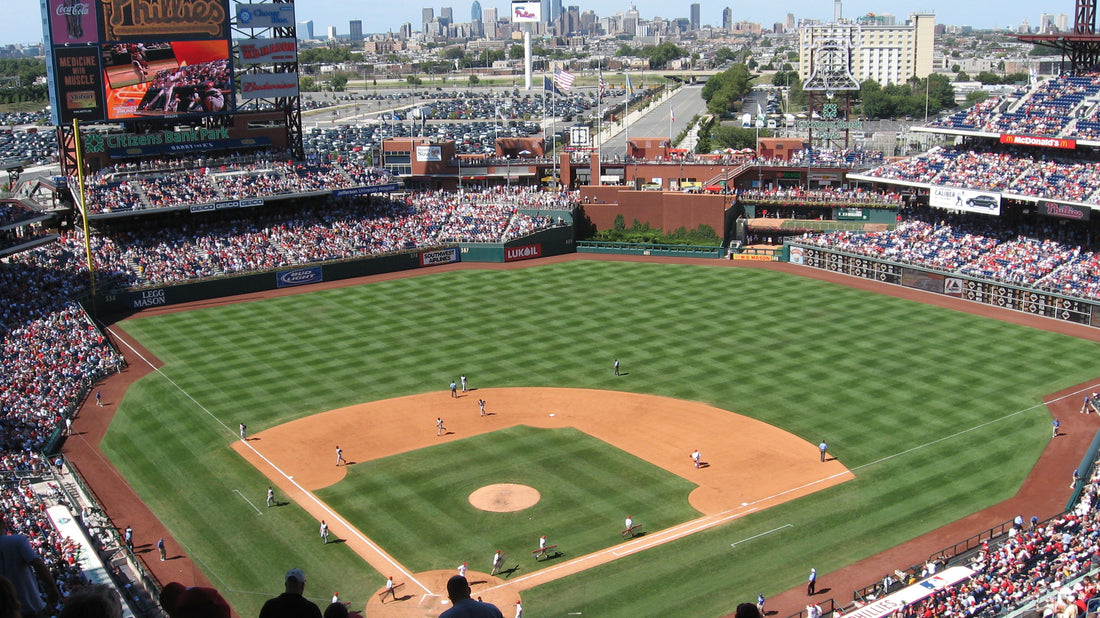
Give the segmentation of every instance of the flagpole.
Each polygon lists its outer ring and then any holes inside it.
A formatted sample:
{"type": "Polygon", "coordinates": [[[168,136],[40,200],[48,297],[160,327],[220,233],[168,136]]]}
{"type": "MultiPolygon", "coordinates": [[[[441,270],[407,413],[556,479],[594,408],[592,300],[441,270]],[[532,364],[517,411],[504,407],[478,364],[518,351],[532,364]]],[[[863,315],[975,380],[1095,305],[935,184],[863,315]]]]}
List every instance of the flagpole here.
{"type": "Polygon", "coordinates": [[[598,94],[597,113],[597,160],[598,158],[596,186],[600,186],[602,183],[599,177],[602,170],[602,102],[603,86],[602,69],[598,59],[598,77],[597,90],[598,94]]]}
{"type": "Polygon", "coordinates": [[[629,75],[626,75],[624,83],[625,90],[624,131],[625,136],[624,149],[624,161],[628,160],[630,152],[629,141],[629,115],[630,111],[629,107],[631,99],[632,83],[631,85],[629,75]]]}

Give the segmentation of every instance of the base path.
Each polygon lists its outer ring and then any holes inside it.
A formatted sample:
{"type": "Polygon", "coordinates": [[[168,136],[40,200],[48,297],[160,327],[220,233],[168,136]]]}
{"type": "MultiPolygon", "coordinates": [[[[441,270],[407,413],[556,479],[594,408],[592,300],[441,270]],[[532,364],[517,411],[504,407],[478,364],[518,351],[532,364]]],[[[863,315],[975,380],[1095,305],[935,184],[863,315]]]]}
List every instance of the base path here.
{"type": "MultiPolygon", "coordinates": [[[[1061,512],[1069,493],[1064,478],[1067,470],[1078,463],[1096,430],[1095,417],[1078,415],[1072,405],[1079,405],[1080,397],[1059,401],[1064,392],[1045,398],[1053,414],[1061,416],[1063,437],[1052,441],[1017,496],[906,543],[832,573],[819,573],[820,588],[832,588],[830,595],[842,602],[850,600],[851,590],[872,583],[894,569],[922,562],[933,552],[999,524],[1017,514],[1035,514],[1043,518],[1061,512]]],[[[74,424],[75,438],[68,438],[63,450],[92,487],[101,505],[119,527],[132,524],[139,542],[164,537],[169,544],[169,562],[148,561],[149,553],[138,556],[161,583],[177,581],[189,586],[213,586],[98,448],[117,406],[129,385],[152,370],[149,361],[159,366],[159,361],[119,328],[110,327],[108,333],[125,354],[129,368],[95,385],[102,390],[105,407],[99,408],[91,397],[82,405],[74,424]]],[[[582,253],[509,263],[461,263],[260,292],[141,310],[142,317],[391,280],[462,270],[513,270],[578,260],[688,264],[707,267],[764,269],[814,279],[947,308],[1089,340],[1100,342],[1100,328],[1051,319],[914,289],[781,262],[759,262],[582,253]]],[[[785,616],[799,611],[808,603],[803,585],[769,599],[769,610],[785,616]]],[[[701,443],[687,448],[701,448],[705,459],[717,452],[701,443]]],[[[1066,391],[1100,390],[1100,381],[1066,391]]],[[[333,454],[325,448],[323,461],[333,454]]],[[[734,601],[756,601],[751,597],[734,601]]]]}
{"type": "MultiPolygon", "coordinates": [[[[474,585],[474,594],[484,594],[486,599],[517,596],[519,591],[650,548],[855,478],[837,459],[821,462],[817,446],[769,424],[704,404],[656,396],[612,391],[558,388],[482,388],[455,398],[443,391],[362,404],[302,418],[255,434],[256,441],[235,441],[231,447],[270,478],[287,495],[318,518],[328,520],[334,532],[380,572],[408,581],[402,606],[424,594],[442,598],[443,590],[429,575],[412,573],[312,495],[314,491],[341,481],[347,472],[347,465],[335,466],[335,444],[341,444],[347,462],[364,462],[518,425],[545,428],[574,428],[699,485],[689,496],[689,503],[705,516],[506,582],[488,582],[481,591],[474,585]],[[690,454],[699,448],[705,465],[696,469],[690,454]],[[438,437],[434,419],[443,417],[448,432],[438,437]],[[482,417],[476,399],[486,399],[488,415],[482,417]],[[741,437],[739,449],[729,449],[730,436],[741,437]]],[[[383,609],[371,607],[371,616],[383,609]]]]}

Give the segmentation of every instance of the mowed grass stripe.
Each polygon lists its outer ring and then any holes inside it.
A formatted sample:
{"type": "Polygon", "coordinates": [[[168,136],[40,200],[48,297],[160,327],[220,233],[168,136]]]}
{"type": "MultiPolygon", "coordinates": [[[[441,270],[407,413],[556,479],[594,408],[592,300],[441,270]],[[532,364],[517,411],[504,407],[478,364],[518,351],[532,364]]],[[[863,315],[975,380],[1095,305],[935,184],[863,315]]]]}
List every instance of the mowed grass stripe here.
{"type": "MultiPolygon", "coordinates": [[[[1046,444],[1050,421],[1039,397],[1093,377],[1084,361],[1097,353],[1092,343],[817,281],[767,271],[703,266],[579,261],[512,271],[461,271],[128,321],[123,325],[168,364],[163,370],[234,431],[241,420],[257,431],[303,416],[356,403],[444,389],[450,380],[465,372],[474,386],[566,386],[633,391],[700,401],[766,421],[814,442],[826,436],[843,463],[857,469],[858,480],[676,542],[658,553],[643,552],[601,569],[530,591],[529,615],[573,606],[575,585],[594,577],[607,584],[607,615],[716,615],[763,591],[767,596],[802,582],[811,555],[823,574],[1010,496],[1046,444]],[[754,541],[754,553],[729,555],[729,542],[784,524],[784,533],[754,541]],[[1027,408],[1028,412],[899,457],[890,456],[1027,408]],[[705,565],[690,586],[669,585],[695,564],[705,565]],[[628,376],[611,377],[611,360],[617,356],[628,376]]],[[[188,470],[198,450],[180,449],[178,456],[155,457],[134,440],[109,450],[142,495],[196,551],[249,553],[273,532],[302,546],[302,568],[318,568],[332,588],[352,591],[382,584],[381,576],[315,548],[316,524],[295,507],[280,508],[277,524],[222,545],[207,529],[238,525],[215,505],[185,518],[171,516],[176,506],[144,471],[155,465],[188,470]]],[[[229,457],[222,471],[212,467],[232,436],[167,388],[146,411],[129,402],[151,386],[141,383],[128,394],[111,433],[136,431],[133,417],[155,412],[159,424],[145,437],[170,442],[176,432],[206,427],[195,439],[209,447],[194,477],[202,490],[219,496],[240,485],[267,485],[242,462],[229,457]]],[[[381,483],[363,492],[386,506],[367,510],[398,538],[386,542],[409,547],[410,562],[429,565],[421,523],[396,531],[410,505],[382,495],[381,483]]],[[[278,581],[289,564],[276,552],[242,572],[218,572],[227,582],[278,581]]],[[[443,537],[461,553],[471,529],[482,526],[484,514],[470,515],[443,537]]],[[[517,524],[493,538],[470,539],[492,547],[497,537],[529,543],[540,535],[517,524]]],[[[243,592],[231,599],[242,616],[259,610],[243,592]]],[[[456,500],[453,486],[434,489],[438,500],[456,500]]],[[[624,504],[603,506],[618,521],[624,504]]],[[[745,473],[766,478],[766,463],[745,473]]],[[[730,448],[738,448],[741,436],[730,436],[730,448]]],[[[561,528],[575,525],[563,512],[561,528]]]]}
{"type": "MultiPolygon", "coordinates": [[[[479,570],[497,548],[516,558],[527,556],[541,535],[548,535],[567,555],[576,556],[601,549],[618,542],[622,521],[632,508],[647,515],[646,525],[656,530],[700,515],[687,505],[687,494],[696,486],[571,428],[555,430],[516,427],[354,466],[345,481],[316,493],[394,555],[399,555],[415,570],[453,568],[465,560],[479,570]],[[535,487],[542,495],[538,504],[528,510],[493,514],[470,505],[468,495],[485,484],[514,483],[535,487]]],[[[550,563],[524,565],[524,571],[550,563]]]]}

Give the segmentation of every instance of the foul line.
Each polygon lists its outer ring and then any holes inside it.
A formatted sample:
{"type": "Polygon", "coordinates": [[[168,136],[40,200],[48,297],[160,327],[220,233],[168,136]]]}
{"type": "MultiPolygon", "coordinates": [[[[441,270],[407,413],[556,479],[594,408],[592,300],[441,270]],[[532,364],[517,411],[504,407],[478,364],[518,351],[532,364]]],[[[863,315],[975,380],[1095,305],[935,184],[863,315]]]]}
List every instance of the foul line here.
{"type": "MultiPolygon", "coordinates": [[[[417,580],[410,571],[391,557],[325,503],[321,501],[311,492],[303,487],[245,440],[241,440],[247,448],[306,496],[332,519],[346,528],[354,536],[373,550],[404,576],[431,595],[433,591],[417,580]]],[[[220,425],[235,438],[239,439],[229,426],[222,422],[167,375],[154,365],[120,336],[112,332],[112,334],[155,372],[190,400],[201,410],[220,425]]]]}
{"type": "MultiPolygon", "coordinates": [[[[739,508],[693,520],[656,532],[652,535],[607,548],[546,569],[488,588],[485,592],[516,585],[588,561],[609,555],[620,558],[685,537],[757,511],[757,505],[855,472],[975,431],[988,426],[1100,387],[1098,383],[1004,415],[945,436],[811,482],[744,504],[739,508]]],[[[245,440],[247,448],[305,495],[331,518],[348,529],[352,535],[372,549],[402,574],[430,595],[437,596],[427,587],[421,583],[405,568],[323,502],[299,484],[245,440]]],[[[236,433],[130,345],[126,340],[107,328],[119,341],[230,434],[236,437],[236,433]]],[[[762,534],[768,534],[792,525],[787,524],[762,534]]],[[[732,546],[763,535],[757,535],[730,545],[732,546]]]]}

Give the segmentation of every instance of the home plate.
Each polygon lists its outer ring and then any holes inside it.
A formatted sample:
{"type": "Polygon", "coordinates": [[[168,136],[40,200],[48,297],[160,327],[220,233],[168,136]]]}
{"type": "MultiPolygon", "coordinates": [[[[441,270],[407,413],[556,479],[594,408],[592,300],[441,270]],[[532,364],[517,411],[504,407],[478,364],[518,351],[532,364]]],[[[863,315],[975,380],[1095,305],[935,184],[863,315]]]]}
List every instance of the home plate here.
{"type": "Polygon", "coordinates": [[[742,501],[741,506],[748,506],[749,503],[745,502],[743,502],[742,501]]]}

